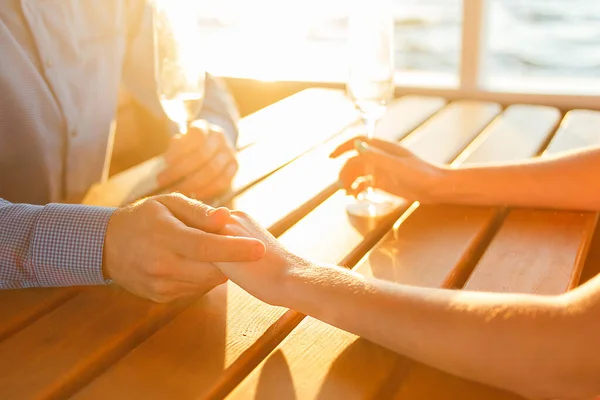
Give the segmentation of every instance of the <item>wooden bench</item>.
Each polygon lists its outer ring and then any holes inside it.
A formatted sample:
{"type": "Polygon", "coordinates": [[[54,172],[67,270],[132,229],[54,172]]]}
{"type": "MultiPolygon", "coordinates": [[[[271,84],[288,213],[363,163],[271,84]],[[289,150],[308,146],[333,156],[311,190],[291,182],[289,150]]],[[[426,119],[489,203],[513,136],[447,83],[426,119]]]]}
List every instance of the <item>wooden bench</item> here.
{"type": "MultiPolygon", "coordinates": [[[[279,399],[380,398],[416,399],[443,398],[514,398],[510,394],[459,379],[411,361],[360,338],[292,310],[265,305],[229,281],[198,300],[161,306],[135,297],[115,287],[68,288],[0,292],[0,386],[4,398],[275,398],[279,399]]],[[[229,195],[222,202],[251,214],[293,251],[310,258],[343,265],[367,275],[408,284],[457,289],[558,294],[577,285],[597,222],[597,214],[477,207],[404,205],[375,225],[356,224],[345,212],[346,196],[336,187],[337,173],[344,160],[329,160],[328,153],[336,146],[359,132],[356,113],[341,91],[311,88],[243,119],[241,126],[240,172],[229,195]]],[[[442,98],[407,96],[396,100],[379,126],[378,136],[399,141],[426,160],[453,164],[526,158],[600,143],[600,133],[589,128],[600,123],[600,112],[571,110],[561,122],[561,114],[555,108],[513,104],[504,110],[496,103],[458,101],[447,104],[442,98]]],[[[88,203],[117,205],[141,195],[134,190],[153,168],[152,161],[117,176],[108,184],[94,188],[88,197],[88,203]]]]}

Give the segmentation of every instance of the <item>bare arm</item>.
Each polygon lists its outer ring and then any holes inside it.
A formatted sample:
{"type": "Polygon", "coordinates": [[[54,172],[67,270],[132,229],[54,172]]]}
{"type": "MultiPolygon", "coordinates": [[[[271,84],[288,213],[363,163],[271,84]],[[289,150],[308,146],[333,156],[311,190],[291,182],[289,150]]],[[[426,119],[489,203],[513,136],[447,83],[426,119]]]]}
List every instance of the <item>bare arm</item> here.
{"type": "Polygon", "coordinates": [[[233,281],[261,300],[291,308],[356,334],[416,360],[459,376],[515,392],[533,398],[586,398],[600,393],[600,358],[595,350],[600,332],[600,277],[565,295],[551,297],[516,294],[497,294],[414,287],[368,278],[344,268],[313,263],[294,256],[247,216],[234,212],[235,223],[228,226],[227,233],[257,237],[267,244],[267,255],[258,262],[244,264],[234,263],[217,263],[218,268],[233,281]]]}
{"type": "Polygon", "coordinates": [[[553,157],[541,158],[508,164],[468,165],[455,169],[447,169],[437,194],[442,201],[453,203],[495,205],[501,204],[524,207],[538,207],[559,209],[600,210],[600,148],[591,148],[578,151],[565,153],[553,157]]]}
{"type": "Polygon", "coordinates": [[[397,144],[374,139],[358,138],[358,145],[351,141],[343,144],[331,155],[335,157],[357,147],[360,153],[348,161],[340,173],[340,178],[345,187],[351,190],[360,191],[360,187],[352,189],[352,185],[356,179],[364,175],[368,167],[374,171],[375,184],[382,189],[407,199],[433,203],[447,203],[477,205],[505,205],[521,207],[530,207],[600,211],[600,148],[589,148],[577,151],[558,154],[552,157],[546,157],[507,163],[489,163],[478,165],[466,165],[455,168],[428,163],[397,144]]]}
{"type": "Polygon", "coordinates": [[[558,297],[546,297],[527,295],[466,292],[405,286],[368,278],[344,269],[312,265],[308,268],[293,268],[283,298],[284,305],[361,336],[411,358],[458,376],[516,392],[531,398],[585,398],[600,393],[600,358],[595,350],[600,332],[600,278],[571,294],[558,297]]]}

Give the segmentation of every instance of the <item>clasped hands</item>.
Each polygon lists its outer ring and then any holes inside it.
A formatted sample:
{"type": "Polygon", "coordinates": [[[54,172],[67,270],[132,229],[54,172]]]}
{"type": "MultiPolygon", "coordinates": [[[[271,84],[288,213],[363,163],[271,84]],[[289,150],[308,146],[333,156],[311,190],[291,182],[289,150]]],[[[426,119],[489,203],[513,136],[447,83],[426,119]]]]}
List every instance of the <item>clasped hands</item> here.
{"type": "MultiPolygon", "coordinates": [[[[104,276],[139,296],[159,302],[168,302],[181,298],[202,295],[230,279],[254,296],[270,304],[282,305],[294,276],[304,273],[309,269],[326,268],[292,254],[265,229],[245,213],[224,208],[214,208],[179,194],[170,194],[151,197],[115,211],[108,225],[104,244],[103,265],[104,276]]],[[[431,188],[436,187],[445,174],[445,168],[427,163],[398,145],[376,139],[358,138],[362,145],[355,156],[349,159],[340,172],[340,181],[349,192],[360,190],[352,185],[368,169],[375,172],[375,183],[382,189],[409,199],[433,199],[431,188]]],[[[344,143],[332,153],[332,158],[356,149],[356,139],[344,143]]]]}
{"type": "Polygon", "coordinates": [[[109,222],[104,244],[103,275],[134,294],[157,302],[164,303],[182,298],[200,296],[230,279],[258,298],[272,304],[278,303],[280,292],[286,276],[295,266],[301,266],[307,263],[286,250],[271,234],[243,212],[231,211],[226,208],[214,208],[179,194],[170,194],[151,197],[115,211],[109,222]]]}

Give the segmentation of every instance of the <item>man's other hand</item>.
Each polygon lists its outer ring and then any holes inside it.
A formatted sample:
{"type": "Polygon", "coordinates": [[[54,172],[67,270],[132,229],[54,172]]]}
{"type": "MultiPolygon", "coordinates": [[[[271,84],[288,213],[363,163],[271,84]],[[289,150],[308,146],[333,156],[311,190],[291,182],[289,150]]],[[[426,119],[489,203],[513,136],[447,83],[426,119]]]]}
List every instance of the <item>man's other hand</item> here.
{"type": "Polygon", "coordinates": [[[218,285],[224,283],[227,279],[211,262],[232,262],[257,261],[265,255],[265,244],[256,238],[238,237],[216,234],[227,225],[231,217],[230,211],[224,207],[216,209],[178,194],[150,197],[116,211],[109,221],[104,246],[103,269],[105,276],[134,294],[158,302],[168,302],[179,298],[202,295],[218,285]]]}
{"type": "Polygon", "coordinates": [[[238,169],[238,164],[236,158],[236,151],[220,127],[211,124],[201,119],[191,124],[186,135],[176,135],[171,141],[165,155],[167,167],[158,177],[158,182],[161,187],[170,186],[175,182],[179,182],[169,188],[197,199],[210,199],[221,194],[230,188],[232,180],[238,169]]]}

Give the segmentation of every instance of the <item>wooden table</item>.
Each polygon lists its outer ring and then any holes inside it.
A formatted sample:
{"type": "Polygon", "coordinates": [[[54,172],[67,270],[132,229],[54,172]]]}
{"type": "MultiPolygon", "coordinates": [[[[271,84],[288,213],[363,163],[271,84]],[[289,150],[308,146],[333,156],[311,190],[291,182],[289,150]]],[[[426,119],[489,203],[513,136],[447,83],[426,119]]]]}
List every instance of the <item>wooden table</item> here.
{"type": "MultiPolygon", "coordinates": [[[[236,285],[228,282],[197,301],[164,306],[141,300],[115,287],[67,288],[0,292],[0,395],[7,399],[61,398],[92,399],[202,399],[206,398],[311,399],[353,399],[516,398],[508,393],[467,382],[406,359],[372,343],[291,310],[269,306],[251,297],[236,285]]],[[[577,286],[598,216],[593,213],[562,212],[473,207],[404,205],[389,217],[371,226],[349,218],[345,210],[346,196],[336,188],[337,173],[344,160],[331,160],[326,156],[335,146],[357,134],[357,114],[341,91],[310,88],[245,118],[241,125],[240,171],[235,180],[229,204],[253,215],[293,251],[310,258],[344,265],[367,275],[412,285],[503,292],[560,293],[577,286]]],[[[497,103],[458,101],[447,104],[443,98],[407,96],[396,100],[378,129],[378,136],[401,142],[424,159],[441,163],[461,163],[508,160],[549,154],[583,146],[600,144],[600,112],[575,110],[563,116],[555,108],[514,104],[503,110],[497,103]]],[[[118,176],[108,192],[90,201],[108,204],[121,201],[145,172],[144,166],[118,176]]]]}

